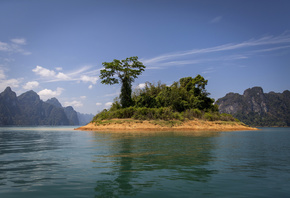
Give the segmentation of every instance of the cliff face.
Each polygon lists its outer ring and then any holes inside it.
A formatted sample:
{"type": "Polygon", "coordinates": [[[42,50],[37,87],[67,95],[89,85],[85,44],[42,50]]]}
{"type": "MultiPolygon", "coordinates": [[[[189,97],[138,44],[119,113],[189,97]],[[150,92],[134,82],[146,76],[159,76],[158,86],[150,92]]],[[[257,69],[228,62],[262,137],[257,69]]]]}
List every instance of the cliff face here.
{"type": "Polygon", "coordinates": [[[55,98],[52,98],[46,101],[46,103],[48,103],[60,108],[64,108],[64,111],[66,115],[69,120],[69,123],[72,125],[85,125],[92,121],[92,120],[94,116],[93,114],[85,114],[77,112],[70,106],[66,107],[62,107],[61,103],[55,98]]]}
{"type": "Polygon", "coordinates": [[[71,125],[79,125],[79,120],[77,114],[77,112],[73,109],[74,108],[70,106],[66,107],[62,107],[61,103],[55,98],[52,98],[46,101],[46,103],[48,103],[58,108],[63,109],[66,116],[68,120],[70,126],[71,125]]]}
{"type": "Polygon", "coordinates": [[[64,111],[66,115],[69,120],[70,125],[79,125],[79,121],[77,113],[73,108],[74,107],[69,106],[67,107],[66,108],[65,106],[64,111]]]}
{"type": "Polygon", "coordinates": [[[272,92],[268,93],[264,93],[262,87],[254,87],[244,91],[243,95],[235,93],[228,93],[225,97],[218,99],[216,103],[219,105],[219,111],[222,113],[226,113],[231,114],[246,124],[253,126],[290,126],[290,92],[287,90],[282,93],[278,93],[272,92]]]}
{"type": "Polygon", "coordinates": [[[13,92],[12,91],[10,87],[7,87],[0,95],[0,125],[12,125],[15,121],[15,117],[20,115],[21,111],[21,109],[19,105],[18,99],[15,93],[13,92]]]}
{"type": "Polygon", "coordinates": [[[79,125],[77,113],[72,107],[63,108],[59,102],[56,98],[51,99],[47,102],[43,102],[38,95],[38,94],[33,91],[29,91],[18,96],[12,91],[10,87],[7,87],[4,92],[0,93],[0,126],[9,125],[79,125]]]}
{"type": "Polygon", "coordinates": [[[60,102],[54,97],[52,98],[47,100],[46,103],[48,103],[60,108],[62,108],[62,106],[60,102]]]}

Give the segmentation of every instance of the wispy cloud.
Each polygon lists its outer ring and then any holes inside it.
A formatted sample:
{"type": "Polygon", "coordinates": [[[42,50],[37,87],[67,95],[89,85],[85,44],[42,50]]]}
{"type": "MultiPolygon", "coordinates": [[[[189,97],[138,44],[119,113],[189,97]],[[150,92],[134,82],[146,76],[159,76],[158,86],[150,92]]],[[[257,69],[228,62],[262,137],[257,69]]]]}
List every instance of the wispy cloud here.
{"type": "MultiPolygon", "coordinates": [[[[285,33],[277,36],[265,36],[257,39],[253,39],[239,43],[230,43],[217,46],[213,47],[206,48],[194,49],[186,51],[180,51],[172,53],[165,54],[148,59],[140,59],[144,64],[149,67],[161,68],[165,66],[175,66],[182,65],[195,64],[216,59],[217,53],[222,52],[228,52],[228,58],[223,58],[224,60],[244,59],[253,53],[253,48],[257,48],[255,49],[260,51],[259,52],[275,50],[281,50],[289,47],[290,39],[290,32],[285,33]],[[239,54],[233,54],[238,52],[236,51],[239,50],[239,54]]],[[[225,57],[225,54],[224,54],[220,55],[225,57]]]]}
{"type": "Polygon", "coordinates": [[[13,38],[15,39],[11,39],[11,43],[12,42],[16,44],[22,45],[26,45],[26,39],[22,38],[13,38]]]}
{"type": "Polygon", "coordinates": [[[104,97],[109,97],[116,96],[120,95],[120,92],[118,90],[117,92],[109,94],[104,95],[104,97]]]}
{"type": "Polygon", "coordinates": [[[290,48],[290,45],[285,45],[287,46],[282,46],[269,48],[258,50],[252,51],[255,52],[259,52],[257,53],[262,52],[268,52],[275,51],[283,49],[290,48]]]}
{"type": "Polygon", "coordinates": [[[215,69],[212,67],[207,68],[205,71],[201,72],[204,74],[206,74],[215,72],[215,69]]]}
{"type": "Polygon", "coordinates": [[[32,70],[35,74],[43,78],[40,78],[46,82],[52,82],[69,81],[73,81],[87,83],[91,83],[88,88],[91,89],[97,82],[99,78],[98,76],[99,72],[99,69],[95,70],[90,69],[93,67],[89,66],[84,66],[75,71],[66,72],[62,71],[61,73],[59,68],[56,68],[56,70],[52,70],[38,65],[33,69],[32,70]]]}
{"type": "Polygon", "coordinates": [[[10,42],[4,42],[0,41],[0,51],[4,52],[13,53],[19,53],[25,55],[29,55],[32,53],[28,51],[24,49],[23,50],[23,46],[27,44],[26,39],[22,38],[13,38],[15,39],[11,39],[10,42]]]}
{"type": "Polygon", "coordinates": [[[7,78],[6,77],[6,76],[3,70],[1,68],[0,71],[0,80],[7,78]]]}
{"type": "Polygon", "coordinates": [[[218,16],[214,18],[209,22],[212,23],[217,23],[221,21],[222,20],[222,16],[218,16]]]}

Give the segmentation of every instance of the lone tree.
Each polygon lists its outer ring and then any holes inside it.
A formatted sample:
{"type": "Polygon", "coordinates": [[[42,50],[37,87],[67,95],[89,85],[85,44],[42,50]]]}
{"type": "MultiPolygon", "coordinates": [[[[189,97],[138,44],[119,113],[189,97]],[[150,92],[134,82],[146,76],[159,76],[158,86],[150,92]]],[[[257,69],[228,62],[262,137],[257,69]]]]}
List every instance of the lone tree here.
{"type": "Polygon", "coordinates": [[[102,65],[106,68],[100,71],[100,79],[102,79],[101,83],[104,84],[109,84],[109,85],[121,83],[121,87],[120,102],[123,108],[125,108],[131,106],[133,102],[131,97],[132,91],[132,81],[133,83],[135,79],[139,75],[144,71],[145,67],[142,62],[138,61],[138,57],[134,55],[134,57],[127,58],[124,60],[117,60],[115,59],[111,62],[103,62],[102,65]],[[117,76],[119,78],[114,78],[117,76]]]}

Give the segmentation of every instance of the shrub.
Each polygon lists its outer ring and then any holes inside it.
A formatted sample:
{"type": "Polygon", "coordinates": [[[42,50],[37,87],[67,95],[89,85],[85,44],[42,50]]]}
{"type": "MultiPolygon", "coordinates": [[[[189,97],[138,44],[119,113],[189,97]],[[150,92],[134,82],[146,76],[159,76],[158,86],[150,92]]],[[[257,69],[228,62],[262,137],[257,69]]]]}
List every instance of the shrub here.
{"type": "Polygon", "coordinates": [[[208,112],[204,113],[203,119],[204,118],[205,120],[212,121],[216,121],[221,120],[220,114],[216,112],[208,112]]]}
{"type": "Polygon", "coordinates": [[[184,118],[192,119],[197,118],[201,118],[202,116],[202,112],[198,109],[190,109],[186,110],[183,114],[184,118]]]}
{"type": "Polygon", "coordinates": [[[98,114],[93,118],[93,121],[96,122],[103,120],[107,120],[115,118],[125,119],[126,118],[131,118],[139,120],[181,120],[179,121],[198,119],[202,119],[210,121],[234,121],[238,122],[239,121],[229,114],[220,114],[217,112],[204,112],[198,109],[188,109],[183,112],[179,112],[175,111],[170,107],[153,108],[139,107],[140,108],[134,107],[126,107],[128,108],[123,108],[112,110],[104,110],[98,114]]]}
{"type": "Polygon", "coordinates": [[[220,114],[220,120],[225,121],[236,121],[236,120],[232,115],[224,113],[220,114]]]}

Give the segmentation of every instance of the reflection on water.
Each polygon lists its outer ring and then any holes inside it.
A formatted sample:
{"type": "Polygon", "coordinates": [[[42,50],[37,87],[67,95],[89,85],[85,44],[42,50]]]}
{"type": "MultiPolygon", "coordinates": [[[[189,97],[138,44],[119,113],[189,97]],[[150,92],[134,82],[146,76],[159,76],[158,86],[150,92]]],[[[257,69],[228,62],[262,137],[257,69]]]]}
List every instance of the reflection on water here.
{"type": "Polygon", "coordinates": [[[167,132],[134,133],[88,132],[75,131],[70,128],[45,128],[41,127],[27,128],[0,128],[0,197],[31,197],[63,197],[181,197],[289,197],[290,193],[289,185],[290,171],[290,133],[289,128],[271,128],[256,132],[199,132],[195,133],[167,132]]]}
{"type": "Polygon", "coordinates": [[[97,185],[95,189],[97,193],[96,197],[113,197],[119,195],[133,195],[145,188],[160,187],[162,182],[166,180],[176,183],[180,182],[189,181],[206,182],[214,174],[218,171],[207,168],[208,163],[215,160],[211,153],[214,145],[211,141],[210,137],[214,135],[218,135],[218,133],[203,134],[197,133],[179,134],[181,133],[161,133],[157,134],[147,133],[130,134],[124,133],[101,133],[95,132],[96,144],[106,144],[107,140],[110,144],[109,148],[110,152],[106,155],[96,155],[93,162],[98,164],[105,161],[112,164],[111,169],[107,172],[103,173],[103,180],[97,180],[97,185]],[[99,142],[99,135],[103,136],[102,141],[104,142],[99,142]]]}

